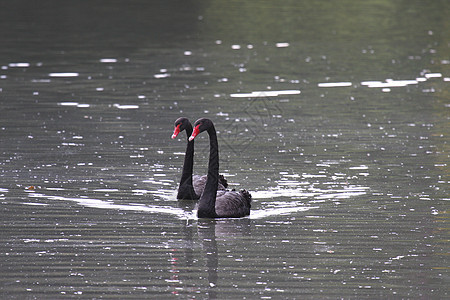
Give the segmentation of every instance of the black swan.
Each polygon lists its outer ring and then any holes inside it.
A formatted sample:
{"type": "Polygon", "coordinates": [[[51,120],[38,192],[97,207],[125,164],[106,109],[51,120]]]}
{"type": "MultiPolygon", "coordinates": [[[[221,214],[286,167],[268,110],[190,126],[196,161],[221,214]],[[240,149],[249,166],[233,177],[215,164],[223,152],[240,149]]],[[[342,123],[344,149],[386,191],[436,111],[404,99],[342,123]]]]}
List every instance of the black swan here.
{"type": "MultiPolygon", "coordinates": [[[[190,141],[188,140],[182,173],[182,175],[179,186],[178,190],[177,199],[190,200],[195,200],[199,199],[205,187],[206,181],[206,175],[201,176],[197,175],[193,175],[193,167],[194,145],[194,141],[190,141]]],[[[186,130],[187,138],[188,139],[192,133],[193,129],[191,124],[189,120],[184,117],[180,117],[175,121],[174,126],[174,131],[172,137],[173,140],[182,131],[186,130]]],[[[221,174],[219,177],[218,190],[225,190],[228,185],[227,180],[221,174]]]]}
{"type": "Polygon", "coordinates": [[[218,190],[219,172],[219,158],[217,137],[215,128],[212,121],[202,117],[195,122],[193,132],[189,139],[191,142],[200,132],[207,131],[210,139],[210,152],[206,185],[198,203],[198,211],[197,213],[199,218],[226,218],[243,217],[250,214],[251,200],[251,194],[245,190],[239,192],[224,190],[218,190]]]}

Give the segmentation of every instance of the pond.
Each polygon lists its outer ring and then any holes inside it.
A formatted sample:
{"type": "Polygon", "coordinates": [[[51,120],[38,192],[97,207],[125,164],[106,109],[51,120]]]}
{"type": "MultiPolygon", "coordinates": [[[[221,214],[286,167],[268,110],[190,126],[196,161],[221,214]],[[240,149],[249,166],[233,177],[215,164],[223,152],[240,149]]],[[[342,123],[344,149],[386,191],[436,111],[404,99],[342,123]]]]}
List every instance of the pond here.
{"type": "MultiPolygon", "coordinates": [[[[448,298],[448,247],[450,64],[450,4],[446,1],[282,1],[131,1],[64,1],[29,2],[20,0],[0,3],[1,36],[0,63],[1,150],[0,171],[1,258],[0,295],[4,299],[81,298],[228,299],[448,298]],[[231,189],[247,189],[253,197],[250,217],[237,219],[197,219],[195,201],[176,200],[186,146],[185,132],[171,140],[175,120],[182,115],[192,122],[201,117],[212,119],[218,132],[221,174],[225,175],[231,189]]],[[[194,174],[206,174],[209,151],[208,136],[204,133],[196,138],[194,174]]]]}

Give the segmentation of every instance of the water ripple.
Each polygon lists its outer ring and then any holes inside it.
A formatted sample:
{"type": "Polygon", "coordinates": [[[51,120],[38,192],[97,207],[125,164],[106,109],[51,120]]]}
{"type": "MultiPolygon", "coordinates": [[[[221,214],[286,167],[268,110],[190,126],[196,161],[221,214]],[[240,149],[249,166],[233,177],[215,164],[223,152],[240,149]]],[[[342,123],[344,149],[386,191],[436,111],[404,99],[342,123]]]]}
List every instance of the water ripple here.
{"type": "MultiPolygon", "coordinates": [[[[322,189],[311,187],[306,190],[301,188],[289,189],[277,189],[265,191],[257,191],[252,193],[254,199],[272,199],[282,197],[292,199],[289,201],[278,201],[260,202],[261,208],[256,209],[252,209],[249,219],[260,219],[273,216],[285,215],[320,208],[317,206],[309,206],[302,201],[291,201],[294,199],[311,199],[310,203],[317,203],[327,199],[341,199],[365,195],[368,188],[364,187],[349,186],[342,189],[322,189]]],[[[136,203],[118,204],[113,200],[103,200],[86,197],[65,197],[33,192],[28,194],[30,198],[45,199],[57,201],[63,201],[74,202],[83,206],[92,208],[142,212],[171,215],[183,220],[197,219],[196,209],[192,210],[187,210],[177,207],[166,205],[147,205],[136,203]]],[[[175,191],[161,191],[133,190],[134,193],[143,194],[149,193],[161,196],[167,200],[175,200],[175,191]]],[[[119,190],[113,189],[97,189],[96,192],[116,192],[119,190]]],[[[30,206],[34,203],[26,203],[30,206]]],[[[44,204],[35,204],[38,205],[46,205],[44,204]]]]}
{"type": "Polygon", "coordinates": [[[111,200],[106,201],[98,199],[87,198],[69,197],[56,196],[39,193],[30,193],[28,197],[60,201],[69,201],[78,203],[78,204],[86,207],[104,209],[109,209],[125,211],[134,211],[141,212],[160,213],[174,215],[181,219],[192,219],[192,212],[187,212],[180,208],[173,207],[169,206],[134,204],[116,204],[111,200]]]}
{"type": "MultiPolygon", "coordinates": [[[[146,212],[151,213],[172,215],[183,220],[197,219],[197,213],[196,209],[191,211],[180,208],[164,205],[145,205],[136,203],[122,204],[115,204],[113,200],[103,200],[90,198],[76,197],[68,197],[48,195],[41,193],[30,193],[29,198],[45,199],[57,201],[63,201],[74,202],[85,207],[126,211],[146,212]]],[[[252,210],[250,217],[252,219],[259,219],[271,216],[283,215],[310,210],[319,207],[314,207],[296,206],[291,203],[278,203],[275,207],[262,209],[252,210]]],[[[25,203],[28,205],[46,205],[42,203],[25,203]]]]}

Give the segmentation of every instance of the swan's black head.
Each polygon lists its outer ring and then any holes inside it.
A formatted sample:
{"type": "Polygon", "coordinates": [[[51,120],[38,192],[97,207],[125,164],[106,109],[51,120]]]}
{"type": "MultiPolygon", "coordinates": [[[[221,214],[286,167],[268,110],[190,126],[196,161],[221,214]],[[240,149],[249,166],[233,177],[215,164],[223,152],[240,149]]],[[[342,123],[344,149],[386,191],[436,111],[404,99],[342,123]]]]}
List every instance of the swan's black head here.
{"type": "Polygon", "coordinates": [[[181,117],[177,119],[174,124],[174,131],[172,136],[172,140],[173,139],[181,132],[187,129],[187,128],[190,124],[190,122],[187,118],[183,117],[181,117]]]}
{"type": "Polygon", "coordinates": [[[200,133],[207,130],[212,127],[213,127],[213,123],[210,119],[204,118],[200,118],[194,123],[194,127],[193,132],[189,139],[189,141],[191,141],[200,133]]]}

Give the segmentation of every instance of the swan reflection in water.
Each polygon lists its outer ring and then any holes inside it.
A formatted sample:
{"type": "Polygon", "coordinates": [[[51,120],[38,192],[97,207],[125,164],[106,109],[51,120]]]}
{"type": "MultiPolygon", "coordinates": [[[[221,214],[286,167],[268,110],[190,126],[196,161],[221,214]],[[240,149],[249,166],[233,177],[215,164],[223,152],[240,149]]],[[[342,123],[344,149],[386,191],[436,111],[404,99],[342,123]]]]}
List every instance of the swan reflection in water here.
{"type": "Polygon", "coordinates": [[[218,276],[219,258],[224,256],[224,253],[220,253],[217,244],[217,239],[224,239],[229,240],[233,238],[238,238],[246,236],[250,236],[251,232],[250,219],[246,218],[242,218],[240,219],[199,219],[197,224],[198,232],[198,237],[202,244],[202,248],[205,254],[206,260],[206,266],[208,275],[209,291],[209,295],[212,299],[216,297],[214,290],[218,283],[218,276]]]}
{"type": "Polygon", "coordinates": [[[169,283],[170,288],[173,294],[178,294],[178,292],[186,289],[181,269],[189,268],[194,269],[199,268],[200,273],[206,272],[207,278],[207,285],[196,286],[194,289],[199,292],[203,292],[208,294],[209,298],[213,299],[217,299],[217,287],[220,286],[219,276],[220,268],[220,260],[228,257],[235,247],[234,239],[238,244],[241,239],[251,235],[251,220],[247,218],[227,218],[225,219],[199,219],[198,222],[186,222],[182,229],[183,239],[181,240],[169,242],[166,247],[171,250],[171,256],[172,266],[169,276],[171,279],[169,283]]]}

